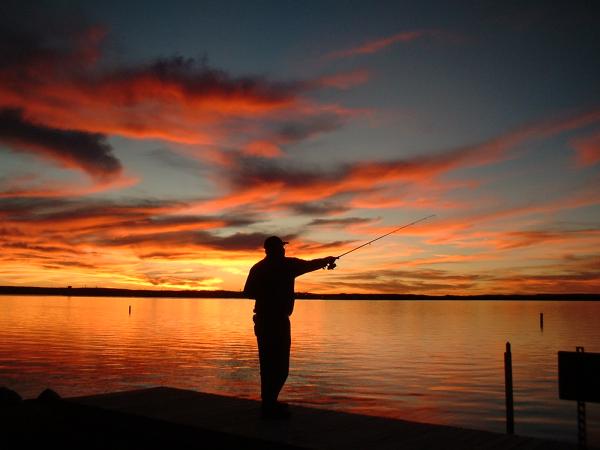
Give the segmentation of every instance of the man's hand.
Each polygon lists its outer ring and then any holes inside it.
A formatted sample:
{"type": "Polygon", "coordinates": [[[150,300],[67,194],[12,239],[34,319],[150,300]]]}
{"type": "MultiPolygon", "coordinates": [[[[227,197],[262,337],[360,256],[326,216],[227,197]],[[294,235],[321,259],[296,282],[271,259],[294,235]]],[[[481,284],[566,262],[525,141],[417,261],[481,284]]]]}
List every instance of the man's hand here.
{"type": "Polygon", "coordinates": [[[326,266],[328,270],[333,270],[336,266],[335,262],[337,259],[337,257],[329,256],[325,258],[324,259],[326,263],[326,266]]]}

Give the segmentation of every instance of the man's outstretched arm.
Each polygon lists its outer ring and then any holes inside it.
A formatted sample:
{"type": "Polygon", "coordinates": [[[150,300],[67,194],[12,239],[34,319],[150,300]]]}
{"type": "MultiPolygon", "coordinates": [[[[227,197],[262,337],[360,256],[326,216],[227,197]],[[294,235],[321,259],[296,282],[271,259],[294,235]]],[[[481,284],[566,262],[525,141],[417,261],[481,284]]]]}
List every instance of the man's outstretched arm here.
{"type": "Polygon", "coordinates": [[[302,260],[298,259],[299,262],[296,276],[297,276],[320,269],[324,268],[330,264],[331,264],[338,258],[331,256],[327,256],[329,257],[315,259],[311,260],[302,260]]]}

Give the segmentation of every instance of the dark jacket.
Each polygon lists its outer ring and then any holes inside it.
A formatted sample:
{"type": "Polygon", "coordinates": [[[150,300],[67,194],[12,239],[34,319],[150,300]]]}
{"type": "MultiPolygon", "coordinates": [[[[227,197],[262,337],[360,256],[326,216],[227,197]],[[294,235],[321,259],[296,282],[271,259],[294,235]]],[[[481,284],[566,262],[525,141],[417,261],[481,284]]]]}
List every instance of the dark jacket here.
{"type": "Polygon", "coordinates": [[[251,268],[244,289],[245,295],[256,300],[254,311],[257,315],[273,317],[289,316],[293,312],[295,296],[294,291],[294,283],[297,276],[322,268],[327,265],[326,258],[311,260],[305,260],[289,257],[276,258],[266,257],[251,268]]]}

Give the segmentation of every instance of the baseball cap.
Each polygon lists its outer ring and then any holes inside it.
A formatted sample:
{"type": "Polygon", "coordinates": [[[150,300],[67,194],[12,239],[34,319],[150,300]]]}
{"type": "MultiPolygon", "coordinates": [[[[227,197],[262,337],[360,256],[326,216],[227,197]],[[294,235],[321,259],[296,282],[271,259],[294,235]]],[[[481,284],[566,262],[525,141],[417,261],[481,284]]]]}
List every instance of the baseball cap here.
{"type": "Polygon", "coordinates": [[[269,236],[264,242],[264,247],[265,249],[276,248],[281,247],[287,244],[289,243],[285,241],[284,241],[280,238],[277,236],[269,236]]]}

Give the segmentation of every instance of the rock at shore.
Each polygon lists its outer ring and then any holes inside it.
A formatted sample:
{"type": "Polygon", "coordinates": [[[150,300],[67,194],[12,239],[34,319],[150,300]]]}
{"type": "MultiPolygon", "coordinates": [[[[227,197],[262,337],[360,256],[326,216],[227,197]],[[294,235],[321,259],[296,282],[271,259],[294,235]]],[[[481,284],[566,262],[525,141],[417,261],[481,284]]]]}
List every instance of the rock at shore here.
{"type": "Polygon", "coordinates": [[[17,405],[22,402],[22,398],[17,392],[6,387],[2,386],[0,389],[0,407],[8,407],[17,405]]]}

